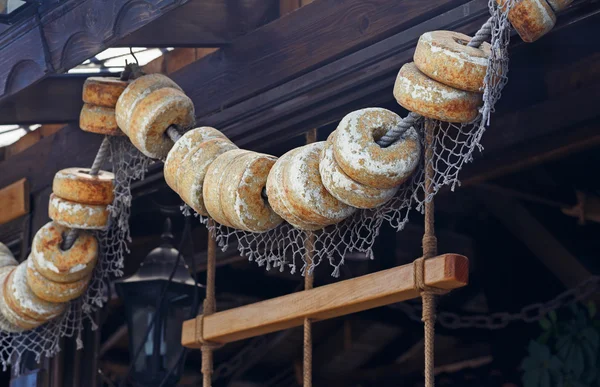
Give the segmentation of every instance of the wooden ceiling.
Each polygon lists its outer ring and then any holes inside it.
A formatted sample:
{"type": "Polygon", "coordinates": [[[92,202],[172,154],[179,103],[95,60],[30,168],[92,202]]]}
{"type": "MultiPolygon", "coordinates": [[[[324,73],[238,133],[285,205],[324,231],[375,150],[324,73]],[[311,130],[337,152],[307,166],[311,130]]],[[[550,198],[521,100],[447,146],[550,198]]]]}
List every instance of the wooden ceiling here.
{"type": "MultiPolygon", "coordinates": [[[[454,193],[446,191],[436,197],[437,225],[441,252],[463,253],[472,259],[472,284],[443,298],[439,309],[465,314],[516,311],[529,303],[547,300],[588,275],[600,271],[597,259],[600,226],[592,222],[579,227],[575,218],[564,215],[561,210],[577,204],[576,189],[594,196],[600,194],[600,184],[592,175],[600,166],[598,154],[600,115],[597,105],[600,87],[599,43],[580,36],[600,36],[600,4],[581,0],[561,16],[554,31],[534,44],[522,44],[516,37],[511,47],[510,80],[483,141],[486,150],[460,174],[464,185],[454,193]]],[[[248,27],[214,53],[175,72],[173,77],[195,101],[198,125],[212,125],[222,130],[241,146],[278,155],[303,142],[299,134],[317,126],[322,141],[348,111],[369,106],[381,106],[406,114],[393,100],[391,90],[398,67],[409,60],[420,33],[438,28],[474,32],[487,15],[487,0],[403,1],[317,0],[312,4],[258,28],[248,27]]],[[[315,386],[417,386],[421,377],[421,326],[397,309],[384,307],[348,317],[315,324],[315,386]]],[[[467,368],[445,380],[465,387],[470,379],[474,385],[503,386],[510,382],[519,384],[518,366],[528,339],[536,334],[536,325],[516,323],[501,331],[438,329],[440,371],[467,368]],[[476,365],[478,371],[470,371],[467,365],[476,365]]],[[[32,232],[47,221],[47,203],[54,171],[67,167],[90,164],[101,139],[71,125],[0,164],[0,187],[27,176],[32,192],[32,232]]],[[[292,386],[298,384],[298,363],[301,358],[301,330],[295,329],[228,345],[217,352],[216,367],[235,361],[234,369],[214,383],[219,386],[292,386]]],[[[0,103],[0,117],[11,117],[28,122],[75,122],[78,116],[82,78],[54,75],[0,103]]],[[[217,282],[219,308],[275,297],[300,289],[302,278],[285,273],[267,272],[233,253],[220,255],[217,282]]],[[[151,168],[146,179],[135,184],[132,221],[133,243],[126,270],[131,273],[155,243],[163,218],[154,203],[178,204],[180,199],[164,185],[160,163],[151,168]]],[[[410,262],[420,254],[421,219],[416,215],[404,231],[397,233],[385,226],[379,236],[374,261],[349,261],[341,270],[343,279],[410,262]]],[[[98,362],[106,375],[123,375],[128,360],[121,307],[116,302],[107,310],[101,336],[89,336],[106,345],[98,362]]],[[[196,385],[199,375],[199,354],[193,351],[188,358],[184,385],[196,385]]],[[[203,271],[205,229],[196,224],[198,270],[203,271]]],[[[325,266],[316,271],[316,286],[335,281],[325,266]]],[[[84,385],[81,375],[63,385],[84,385]]],[[[146,37],[142,33],[129,36],[129,42],[146,37]]],[[[182,219],[175,218],[176,231],[181,229],[182,219]]],[[[257,7],[257,14],[270,14],[265,8],[257,7]]],[[[67,356],[78,356],[70,349],[67,356]]]]}

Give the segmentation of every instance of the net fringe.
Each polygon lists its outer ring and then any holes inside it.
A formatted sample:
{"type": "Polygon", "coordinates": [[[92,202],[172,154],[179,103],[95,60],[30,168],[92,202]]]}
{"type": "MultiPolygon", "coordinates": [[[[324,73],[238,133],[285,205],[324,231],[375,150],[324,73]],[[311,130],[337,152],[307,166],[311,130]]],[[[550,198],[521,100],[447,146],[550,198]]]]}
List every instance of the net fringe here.
{"type": "MultiPolygon", "coordinates": [[[[402,230],[408,221],[411,210],[422,212],[424,203],[431,200],[442,187],[449,185],[453,191],[460,183],[458,175],[464,164],[472,161],[474,152],[483,150],[480,141],[490,121],[490,117],[507,81],[508,69],[508,57],[507,50],[510,38],[510,26],[506,15],[515,0],[510,0],[503,12],[495,6],[495,0],[489,0],[489,6],[493,19],[492,24],[491,55],[485,81],[484,104],[478,117],[470,124],[455,124],[436,122],[436,136],[434,144],[434,164],[433,191],[429,196],[424,195],[424,177],[422,164],[407,183],[402,186],[396,196],[386,204],[376,209],[359,211],[350,218],[341,223],[316,232],[310,255],[306,250],[306,232],[284,224],[268,232],[259,234],[230,229],[221,225],[213,226],[218,245],[224,250],[234,243],[240,254],[268,270],[275,269],[282,271],[289,269],[293,274],[299,270],[302,274],[310,273],[325,260],[333,269],[332,275],[338,277],[346,255],[355,252],[363,253],[370,259],[374,258],[372,249],[380,228],[385,220],[398,231],[402,230]],[[304,256],[313,256],[313,264],[307,265],[304,256]]],[[[83,347],[81,336],[86,319],[94,330],[97,326],[93,314],[107,302],[108,279],[123,276],[124,255],[129,252],[127,245],[130,241],[129,222],[131,202],[131,182],[143,178],[151,160],[139,152],[125,137],[112,137],[110,147],[111,157],[115,179],[115,199],[110,208],[111,217],[109,230],[97,233],[100,244],[100,256],[89,287],[84,295],[70,304],[66,312],[60,317],[34,330],[18,334],[0,332],[0,361],[5,371],[10,364],[20,373],[23,357],[30,352],[38,363],[42,356],[50,357],[60,352],[60,339],[64,337],[76,337],[78,349],[83,347]]],[[[194,212],[185,204],[181,209],[186,216],[194,212]]],[[[422,120],[416,128],[423,138],[422,120]]],[[[197,215],[202,223],[208,225],[207,218],[197,215]]]]}
{"type": "MultiPolygon", "coordinates": [[[[434,171],[431,194],[425,195],[424,167],[423,160],[409,181],[404,184],[394,198],[377,209],[357,211],[353,216],[340,223],[315,232],[315,242],[310,253],[313,258],[312,264],[307,265],[305,258],[308,253],[304,242],[307,236],[306,232],[292,227],[286,223],[265,233],[254,233],[232,229],[218,224],[210,229],[215,232],[218,245],[224,250],[235,245],[240,254],[268,270],[275,269],[282,271],[289,269],[292,274],[299,270],[302,274],[310,273],[325,260],[333,269],[332,276],[338,277],[346,256],[351,253],[364,253],[368,259],[373,259],[373,245],[382,224],[386,222],[398,231],[402,230],[408,221],[411,211],[415,210],[422,213],[424,203],[429,202],[444,186],[449,186],[452,191],[460,185],[459,173],[465,164],[472,162],[475,152],[483,151],[481,139],[490,122],[490,117],[508,79],[508,46],[510,39],[510,25],[507,15],[514,0],[507,2],[505,10],[500,10],[496,5],[495,0],[490,0],[488,4],[492,17],[491,54],[485,79],[484,102],[476,119],[468,124],[454,124],[435,120],[434,156],[432,160],[434,171]]],[[[424,120],[420,120],[415,127],[423,141],[424,120]]],[[[192,209],[184,205],[181,210],[187,214],[193,213],[192,209]]],[[[207,218],[196,214],[207,227],[207,218]]]]}
{"type": "Polygon", "coordinates": [[[109,207],[110,215],[108,230],[95,232],[99,242],[99,257],[88,288],[84,295],[70,303],[65,313],[60,317],[31,331],[20,333],[12,333],[0,332],[0,361],[5,372],[10,365],[15,368],[17,374],[24,373],[23,362],[26,355],[32,354],[37,362],[43,357],[51,357],[60,352],[60,339],[64,337],[76,337],[77,350],[83,348],[82,333],[86,320],[94,331],[98,327],[94,318],[95,312],[107,302],[109,280],[123,275],[124,257],[129,252],[127,244],[130,240],[129,220],[131,203],[131,182],[143,178],[151,160],[142,154],[124,137],[110,137],[110,155],[115,176],[114,201],[109,207]]]}

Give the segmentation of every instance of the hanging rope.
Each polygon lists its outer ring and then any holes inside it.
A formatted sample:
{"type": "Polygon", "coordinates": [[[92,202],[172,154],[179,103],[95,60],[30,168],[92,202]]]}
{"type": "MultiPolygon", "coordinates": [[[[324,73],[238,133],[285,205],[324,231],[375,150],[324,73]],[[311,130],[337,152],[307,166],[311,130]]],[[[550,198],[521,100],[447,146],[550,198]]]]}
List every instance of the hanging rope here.
{"type": "MultiPolygon", "coordinates": [[[[312,323],[309,318],[305,318],[303,326],[304,330],[303,343],[303,387],[312,387],[312,323]]],[[[314,284],[314,271],[311,270],[314,250],[315,236],[312,231],[308,231],[307,236],[305,241],[306,255],[304,286],[305,290],[312,289],[314,284]]],[[[306,133],[306,144],[315,143],[317,140],[318,135],[316,127],[306,133]]]]}
{"type": "Polygon", "coordinates": [[[100,146],[93,163],[91,168],[89,174],[96,177],[99,173],[101,167],[104,163],[109,150],[110,142],[108,136],[105,136],[100,146]]]}
{"type": "MultiPolygon", "coordinates": [[[[413,126],[416,122],[422,118],[422,116],[411,111],[397,126],[390,129],[379,139],[375,142],[382,147],[386,147],[389,146],[401,138],[404,133],[413,126]]],[[[476,33],[474,37],[470,41],[466,46],[473,47],[478,47],[491,37],[492,31],[492,23],[493,19],[491,16],[476,33]]]]}
{"type": "MultiPolygon", "coordinates": [[[[101,167],[104,163],[108,154],[110,143],[108,136],[105,136],[100,146],[96,155],[89,173],[92,176],[97,176],[99,172],[101,167]]],[[[71,248],[75,242],[79,234],[79,230],[73,228],[68,231],[65,236],[63,243],[62,249],[67,250],[71,248]]]]}
{"type": "MultiPolygon", "coordinates": [[[[424,233],[422,241],[423,247],[423,257],[415,260],[413,265],[414,271],[414,281],[415,287],[420,293],[423,305],[422,316],[424,327],[425,367],[424,366],[425,387],[434,387],[434,344],[436,315],[435,306],[435,296],[446,292],[442,290],[425,285],[425,260],[437,256],[437,239],[435,235],[434,224],[434,203],[432,198],[429,202],[425,202],[425,210],[424,233]]],[[[433,119],[426,119],[425,124],[425,155],[424,159],[425,167],[425,196],[432,192],[433,176],[434,172],[433,163],[434,150],[433,149],[434,133],[433,133],[435,125],[433,119]]]]}
{"type": "Polygon", "coordinates": [[[203,304],[203,314],[196,328],[197,338],[202,344],[201,350],[202,356],[202,366],[201,371],[203,375],[203,387],[210,387],[212,382],[213,364],[213,350],[219,346],[202,339],[203,331],[203,318],[216,312],[215,289],[216,259],[216,241],[211,234],[210,229],[214,228],[215,224],[213,220],[209,218],[209,227],[207,253],[206,291],[206,297],[203,304]]]}
{"type": "MultiPolygon", "coordinates": [[[[303,326],[304,330],[303,345],[303,387],[312,387],[312,323],[309,318],[305,318],[303,326]]],[[[312,261],[315,236],[313,232],[309,231],[307,236],[306,245],[306,272],[304,280],[304,286],[305,290],[312,289],[314,284],[314,271],[309,271],[308,267],[312,266],[312,261]]]]}

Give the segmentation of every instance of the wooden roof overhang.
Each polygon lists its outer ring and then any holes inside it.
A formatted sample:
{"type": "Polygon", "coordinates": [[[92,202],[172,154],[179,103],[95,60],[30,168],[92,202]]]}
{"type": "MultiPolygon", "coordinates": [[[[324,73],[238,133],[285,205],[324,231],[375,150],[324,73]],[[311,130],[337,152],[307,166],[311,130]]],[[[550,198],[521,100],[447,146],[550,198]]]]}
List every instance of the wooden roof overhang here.
{"type": "MultiPolygon", "coordinates": [[[[141,46],[164,47],[174,46],[219,47],[230,43],[235,38],[274,18],[273,1],[255,0],[150,0],[146,1],[126,0],[41,0],[36,12],[13,25],[0,24],[0,102],[3,106],[2,122],[28,119],[19,115],[12,115],[10,97],[50,76],[63,73],[109,47],[120,46],[141,46]]],[[[64,86],[52,82],[43,84],[23,95],[21,101],[40,93],[45,96],[48,89],[72,90],[64,86]]],[[[62,84],[65,80],[65,76],[59,78],[62,84]]],[[[75,75],[71,81],[81,79],[75,75]]]]}
{"type": "MultiPolygon", "coordinates": [[[[198,125],[209,125],[219,128],[241,147],[259,150],[271,149],[308,129],[336,122],[353,109],[390,103],[393,84],[398,68],[410,60],[418,38],[424,31],[444,29],[473,33],[488,18],[487,0],[446,0],[431,2],[416,0],[378,0],[367,3],[360,0],[336,1],[318,0],[306,6],[234,40],[228,45],[170,75],[195,102],[198,125]]],[[[574,131],[560,132],[564,126],[597,118],[600,114],[593,102],[599,96],[600,88],[591,85],[584,91],[549,99],[522,109],[516,106],[493,118],[493,129],[485,135],[486,155],[474,168],[464,171],[462,178],[468,182],[485,180],[492,171],[496,174],[521,166],[537,153],[553,155],[556,146],[570,150],[596,145],[600,140],[593,127],[583,126],[574,131]],[[559,109],[577,108],[578,115],[549,120],[547,112],[559,109]],[[561,143],[541,143],[531,146],[530,139],[552,135],[562,136],[561,143]],[[493,154],[509,147],[521,153],[504,153],[500,159],[493,154]]],[[[12,107],[27,110],[26,116],[34,122],[44,122],[43,114],[52,114],[51,122],[74,122],[53,136],[44,139],[31,148],[5,161],[0,179],[0,187],[27,176],[34,196],[33,209],[40,222],[34,221],[34,230],[46,220],[45,208],[54,172],[72,165],[89,165],[102,138],[79,130],[77,123],[80,105],[81,81],[69,76],[60,89],[61,76],[53,76],[40,83],[57,84],[42,91],[44,98],[35,98],[12,107]],[[60,93],[62,99],[57,106],[52,92],[60,93]]],[[[577,25],[600,20],[600,5],[589,1],[579,1],[560,16],[558,26],[537,47],[577,25]]],[[[145,189],[155,185],[164,186],[161,166],[156,164],[136,187],[145,189]]],[[[1,116],[6,116],[7,105],[0,105],[1,116]]],[[[513,51],[519,52],[520,41],[516,38],[513,51]]]]}

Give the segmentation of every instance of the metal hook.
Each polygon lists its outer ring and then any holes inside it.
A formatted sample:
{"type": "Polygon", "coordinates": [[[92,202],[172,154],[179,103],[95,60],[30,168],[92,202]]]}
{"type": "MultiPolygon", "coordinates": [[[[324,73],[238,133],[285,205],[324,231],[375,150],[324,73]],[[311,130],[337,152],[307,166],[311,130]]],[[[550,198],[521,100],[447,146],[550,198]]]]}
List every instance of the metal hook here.
{"type": "Polygon", "coordinates": [[[131,47],[129,47],[130,53],[133,57],[137,65],[139,66],[139,62],[133,51],[133,48],[131,47]]]}

